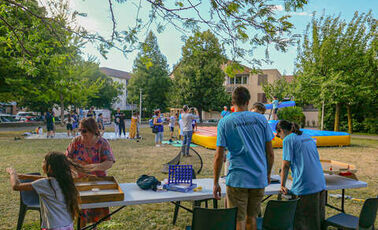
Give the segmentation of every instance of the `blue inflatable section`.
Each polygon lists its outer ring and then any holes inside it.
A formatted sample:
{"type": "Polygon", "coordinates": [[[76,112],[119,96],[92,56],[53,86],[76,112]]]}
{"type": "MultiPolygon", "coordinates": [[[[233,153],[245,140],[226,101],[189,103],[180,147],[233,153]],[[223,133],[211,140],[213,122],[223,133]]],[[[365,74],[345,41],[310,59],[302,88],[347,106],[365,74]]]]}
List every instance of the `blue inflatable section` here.
{"type": "MultiPolygon", "coordinates": [[[[311,136],[346,136],[351,134],[344,132],[326,131],[319,130],[305,129],[300,129],[302,132],[307,134],[311,136]]],[[[271,128],[274,133],[276,132],[276,126],[279,121],[277,120],[269,120],[268,122],[271,128]]]]}
{"type": "MultiPolygon", "coordinates": [[[[288,101],[284,102],[281,102],[278,106],[278,108],[292,107],[296,105],[295,102],[296,101],[288,101]]],[[[273,107],[273,105],[271,104],[265,104],[266,109],[272,109],[273,107]]]]}

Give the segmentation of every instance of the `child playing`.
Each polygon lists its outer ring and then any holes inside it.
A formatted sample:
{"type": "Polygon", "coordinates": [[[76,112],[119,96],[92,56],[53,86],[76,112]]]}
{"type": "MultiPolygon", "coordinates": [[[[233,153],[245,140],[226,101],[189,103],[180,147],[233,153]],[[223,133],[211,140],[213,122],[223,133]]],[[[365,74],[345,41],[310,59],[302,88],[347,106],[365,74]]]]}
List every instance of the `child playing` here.
{"type": "Polygon", "coordinates": [[[84,171],[83,167],[69,160],[63,153],[55,152],[50,152],[44,158],[42,166],[44,173],[47,174],[47,178],[41,177],[42,176],[17,174],[13,168],[7,168],[6,170],[10,175],[10,182],[13,190],[18,191],[29,191],[33,190],[40,196],[42,225],[41,226],[42,230],[73,230],[73,220],[78,216],[79,210],[78,192],[74,184],[71,172],[71,168],[75,169],[79,171],[84,171]],[[18,179],[25,179],[34,180],[33,182],[21,183],[18,179]]]}
{"type": "Polygon", "coordinates": [[[71,136],[71,134],[73,130],[73,120],[71,116],[71,114],[69,114],[67,118],[66,118],[64,122],[65,122],[67,131],[67,136],[71,136]]]}
{"type": "Polygon", "coordinates": [[[264,115],[266,111],[266,109],[265,105],[259,102],[257,102],[253,104],[251,111],[254,112],[259,113],[264,115]]]}
{"type": "Polygon", "coordinates": [[[99,128],[100,134],[102,137],[105,131],[104,123],[103,118],[103,116],[101,112],[98,116],[97,121],[98,126],[99,128]]]}

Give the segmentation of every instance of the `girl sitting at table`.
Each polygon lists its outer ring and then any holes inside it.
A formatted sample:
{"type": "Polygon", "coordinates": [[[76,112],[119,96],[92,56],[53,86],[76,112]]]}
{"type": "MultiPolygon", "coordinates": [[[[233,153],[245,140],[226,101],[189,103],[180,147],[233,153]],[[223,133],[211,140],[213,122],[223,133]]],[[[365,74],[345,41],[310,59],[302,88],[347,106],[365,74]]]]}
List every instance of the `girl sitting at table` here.
{"type": "Polygon", "coordinates": [[[294,198],[299,197],[298,205],[296,210],[294,228],[295,229],[317,230],[321,228],[325,215],[325,194],[326,184],[315,141],[308,135],[303,133],[299,129],[298,125],[282,119],[276,126],[277,136],[283,139],[283,158],[281,174],[281,192],[284,194],[290,194],[294,195],[294,198]],[[285,185],[289,169],[291,169],[293,180],[291,190],[288,190],[285,185]]]}
{"type": "Polygon", "coordinates": [[[73,230],[73,220],[78,216],[79,210],[78,192],[74,184],[70,169],[73,169],[84,172],[84,168],[68,159],[63,153],[55,152],[50,152],[44,158],[42,166],[43,171],[47,176],[46,178],[41,176],[33,175],[17,174],[13,168],[7,168],[6,170],[10,175],[10,182],[13,190],[18,191],[29,191],[34,190],[39,195],[40,199],[41,217],[42,221],[41,228],[43,230],[73,230]],[[21,183],[18,179],[32,180],[34,182],[21,183]]]}

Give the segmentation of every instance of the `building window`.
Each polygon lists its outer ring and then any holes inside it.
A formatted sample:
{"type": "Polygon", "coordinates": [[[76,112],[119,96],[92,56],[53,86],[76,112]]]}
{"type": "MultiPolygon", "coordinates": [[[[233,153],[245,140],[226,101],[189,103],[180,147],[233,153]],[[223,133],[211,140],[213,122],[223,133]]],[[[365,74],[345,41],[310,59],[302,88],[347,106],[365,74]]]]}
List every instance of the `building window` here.
{"type": "Polygon", "coordinates": [[[257,101],[263,103],[267,103],[267,99],[265,93],[257,93],[257,101]]]}
{"type": "Polygon", "coordinates": [[[234,78],[227,77],[227,83],[230,84],[248,84],[248,79],[249,75],[247,74],[236,74],[234,78]]]}
{"type": "Polygon", "coordinates": [[[267,81],[267,77],[269,77],[265,74],[260,75],[259,73],[258,78],[258,85],[262,85],[266,83],[267,81]]]}

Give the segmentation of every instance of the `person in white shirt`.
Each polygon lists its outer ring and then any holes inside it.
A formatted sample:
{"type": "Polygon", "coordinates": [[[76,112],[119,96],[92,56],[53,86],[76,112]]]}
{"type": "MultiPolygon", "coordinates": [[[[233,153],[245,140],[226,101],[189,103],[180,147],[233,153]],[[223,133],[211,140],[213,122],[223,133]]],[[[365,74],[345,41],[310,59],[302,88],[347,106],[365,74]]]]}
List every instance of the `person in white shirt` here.
{"type": "Polygon", "coordinates": [[[183,109],[184,113],[182,115],[182,128],[184,139],[182,147],[182,152],[184,156],[189,156],[189,149],[192,137],[193,132],[192,123],[193,120],[198,118],[198,111],[196,108],[195,111],[196,115],[191,114],[190,111],[189,107],[186,105],[184,105],[183,109]]]}

